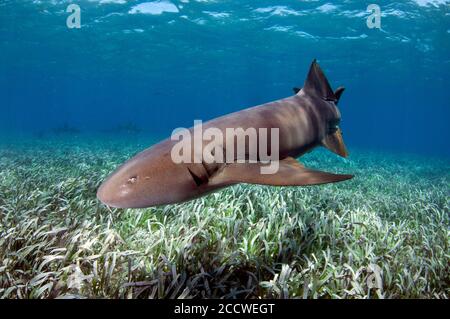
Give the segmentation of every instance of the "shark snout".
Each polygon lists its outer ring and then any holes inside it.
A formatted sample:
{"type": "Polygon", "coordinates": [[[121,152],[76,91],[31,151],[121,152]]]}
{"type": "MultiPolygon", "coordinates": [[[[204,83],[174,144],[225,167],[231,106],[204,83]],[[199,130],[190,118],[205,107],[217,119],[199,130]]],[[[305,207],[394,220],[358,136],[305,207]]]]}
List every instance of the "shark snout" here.
{"type": "Polygon", "coordinates": [[[97,198],[104,204],[108,206],[120,208],[123,205],[120,205],[120,200],[118,197],[118,190],[114,189],[113,183],[110,183],[110,182],[109,178],[108,180],[101,184],[101,185],[97,191],[97,198]]]}
{"type": "Polygon", "coordinates": [[[136,200],[137,192],[136,194],[136,189],[138,186],[138,176],[130,173],[125,170],[119,169],[119,171],[115,172],[104,181],[99,188],[97,192],[97,198],[103,203],[108,206],[122,208],[130,207],[130,203],[136,200]]]}
{"type": "Polygon", "coordinates": [[[110,204],[110,200],[112,200],[108,197],[108,193],[105,189],[104,184],[104,182],[99,188],[96,195],[97,199],[101,201],[102,203],[106,205],[111,206],[110,204]]]}

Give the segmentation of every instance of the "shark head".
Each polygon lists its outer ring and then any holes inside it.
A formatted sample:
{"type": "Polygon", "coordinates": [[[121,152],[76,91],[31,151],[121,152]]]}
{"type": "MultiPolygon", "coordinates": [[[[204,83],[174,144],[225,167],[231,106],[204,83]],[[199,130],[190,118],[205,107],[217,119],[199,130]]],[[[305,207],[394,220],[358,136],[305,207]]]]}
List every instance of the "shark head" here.
{"type": "Polygon", "coordinates": [[[337,106],[345,87],[338,87],[334,92],[332,89],[326,77],[315,59],[311,65],[308,75],[303,88],[300,90],[295,88],[294,91],[298,94],[305,94],[321,100],[324,102],[320,103],[320,112],[322,124],[322,132],[320,143],[322,145],[331,151],[343,157],[347,157],[348,153],[343,140],[340,126],[341,118],[341,114],[337,106]]]}
{"type": "Polygon", "coordinates": [[[184,165],[175,164],[170,157],[170,152],[174,142],[170,140],[166,140],[161,143],[139,153],[120,166],[102,183],[97,192],[97,198],[106,205],[119,208],[140,208],[184,201],[202,191],[195,183],[188,168],[184,165]]]}

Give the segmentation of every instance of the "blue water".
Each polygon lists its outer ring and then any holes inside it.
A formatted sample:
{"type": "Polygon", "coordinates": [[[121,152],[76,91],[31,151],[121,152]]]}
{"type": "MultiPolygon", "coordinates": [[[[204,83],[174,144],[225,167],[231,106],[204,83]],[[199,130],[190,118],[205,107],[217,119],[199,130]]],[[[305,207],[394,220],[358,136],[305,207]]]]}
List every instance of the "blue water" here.
{"type": "Polygon", "coordinates": [[[341,84],[347,88],[339,105],[342,113],[342,126],[347,147],[450,156],[449,138],[450,134],[450,0],[421,0],[396,2],[374,1],[382,9],[381,29],[369,29],[366,24],[368,1],[240,1],[186,0],[155,2],[115,0],[46,1],[0,0],[0,135],[4,138],[12,134],[35,136],[39,132],[49,132],[65,124],[87,134],[108,130],[124,123],[132,123],[153,136],[168,136],[175,127],[191,127],[194,119],[206,120],[234,111],[291,95],[293,86],[302,86],[311,61],[316,57],[334,88],[341,84]],[[81,29],[69,29],[66,25],[67,7],[72,2],[81,7],[81,29]]]}

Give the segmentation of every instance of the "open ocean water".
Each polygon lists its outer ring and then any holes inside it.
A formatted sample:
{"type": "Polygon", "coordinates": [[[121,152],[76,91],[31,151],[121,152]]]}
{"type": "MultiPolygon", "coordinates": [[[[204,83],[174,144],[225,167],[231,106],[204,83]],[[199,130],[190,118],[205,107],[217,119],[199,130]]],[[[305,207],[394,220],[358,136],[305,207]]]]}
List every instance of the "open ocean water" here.
{"type": "Polygon", "coordinates": [[[450,0],[365,1],[323,1],[117,0],[0,0],[0,298],[111,297],[203,297],[412,298],[449,298],[450,94],[450,0]],[[175,127],[191,127],[196,119],[205,121],[225,114],[292,95],[292,88],[303,85],[310,63],[316,57],[334,89],[341,85],[346,89],[339,104],[344,139],[351,155],[346,160],[320,148],[301,159],[306,166],[335,172],[356,174],[350,182],[304,188],[239,185],[188,203],[139,210],[108,209],[94,197],[102,180],[127,158],[170,135],[175,127]],[[369,28],[367,21],[375,11],[367,10],[371,3],[380,8],[380,27],[369,28]],[[368,282],[375,274],[381,280],[374,286],[368,282]],[[70,16],[79,11],[79,27],[71,28],[78,20],[70,16]]]}

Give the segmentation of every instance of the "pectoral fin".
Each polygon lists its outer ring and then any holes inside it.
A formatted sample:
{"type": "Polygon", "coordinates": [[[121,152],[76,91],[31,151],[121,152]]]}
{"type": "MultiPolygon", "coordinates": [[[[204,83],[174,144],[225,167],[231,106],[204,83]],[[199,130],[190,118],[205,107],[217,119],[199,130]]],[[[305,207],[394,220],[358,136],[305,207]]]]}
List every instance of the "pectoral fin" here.
{"type": "Polygon", "coordinates": [[[280,186],[300,186],[339,182],[352,178],[354,175],[342,175],[313,170],[306,168],[291,156],[280,161],[277,173],[273,174],[261,174],[261,167],[269,165],[261,163],[237,163],[227,164],[221,172],[220,172],[209,181],[209,184],[215,185],[220,184],[228,184],[243,183],[269,185],[280,186]]]}

